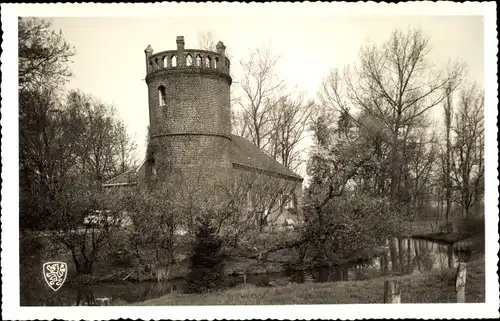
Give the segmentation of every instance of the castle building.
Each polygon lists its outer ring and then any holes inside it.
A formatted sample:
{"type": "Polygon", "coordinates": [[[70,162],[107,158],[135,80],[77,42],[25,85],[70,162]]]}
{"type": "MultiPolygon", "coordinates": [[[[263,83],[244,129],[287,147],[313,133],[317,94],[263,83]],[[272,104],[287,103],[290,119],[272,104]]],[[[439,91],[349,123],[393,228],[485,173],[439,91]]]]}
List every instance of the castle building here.
{"type": "Polygon", "coordinates": [[[303,178],[282,165],[244,138],[231,134],[230,88],[232,81],[230,74],[230,61],[225,55],[225,45],[220,41],[216,47],[216,52],[194,49],[185,49],[184,37],[180,35],[177,39],[177,49],[154,53],[150,45],[145,49],[146,76],[145,80],[148,87],[149,113],[149,144],[145,161],[136,169],[129,171],[110,180],[102,186],[109,188],[124,188],[140,185],[146,186],[152,182],[170,180],[177,176],[177,184],[185,184],[194,187],[204,195],[218,195],[217,188],[259,181],[259,184],[253,183],[253,190],[247,193],[248,203],[250,208],[264,201],[257,195],[264,192],[268,196],[274,193],[281,193],[274,206],[282,206],[282,199],[286,202],[288,208],[296,208],[299,201],[303,178]]]}

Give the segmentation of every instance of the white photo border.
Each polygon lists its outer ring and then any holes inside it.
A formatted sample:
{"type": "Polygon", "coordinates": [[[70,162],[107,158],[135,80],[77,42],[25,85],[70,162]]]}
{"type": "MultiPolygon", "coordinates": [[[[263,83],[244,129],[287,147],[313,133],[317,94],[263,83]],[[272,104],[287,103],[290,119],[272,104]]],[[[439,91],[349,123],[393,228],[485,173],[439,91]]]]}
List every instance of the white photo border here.
{"type": "Polygon", "coordinates": [[[209,3],[117,4],[1,4],[3,37],[1,60],[2,81],[1,86],[2,116],[1,121],[2,145],[2,218],[1,252],[2,280],[2,316],[6,319],[80,319],[99,320],[123,318],[139,319],[171,319],[175,320],[196,319],[340,319],[385,318],[420,318],[425,319],[448,318],[498,318],[499,296],[497,268],[498,258],[498,161],[497,128],[496,124],[498,100],[497,65],[498,42],[496,30],[496,4],[492,2],[472,3],[430,2],[410,2],[395,4],[367,2],[343,3],[209,3]],[[172,16],[200,16],[241,14],[242,9],[247,16],[282,15],[308,16],[312,15],[482,15],[484,19],[485,59],[485,176],[486,180],[485,201],[486,241],[486,303],[478,304],[404,304],[386,305],[380,304],[248,306],[129,307],[19,307],[19,257],[18,212],[19,208],[18,147],[17,50],[17,16],[71,17],[153,17],[166,16],[161,12],[167,12],[172,16]]]}

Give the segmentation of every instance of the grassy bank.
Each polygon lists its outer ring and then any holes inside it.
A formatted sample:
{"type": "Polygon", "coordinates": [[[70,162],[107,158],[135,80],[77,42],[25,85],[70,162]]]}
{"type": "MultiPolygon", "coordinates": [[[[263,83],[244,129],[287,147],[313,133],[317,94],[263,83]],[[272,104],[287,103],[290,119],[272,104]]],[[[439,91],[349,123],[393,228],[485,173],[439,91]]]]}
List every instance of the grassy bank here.
{"type": "Polygon", "coordinates": [[[451,244],[451,245],[462,239],[464,237],[457,233],[430,233],[426,234],[414,235],[413,238],[436,242],[446,244],[451,244]]]}
{"type": "MultiPolygon", "coordinates": [[[[171,294],[155,299],[136,304],[144,306],[185,305],[261,305],[284,304],[338,304],[361,303],[383,303],[384,282],[387,278],[381,277],[369,280],[328,283],[291,284],[281,287],[268,288],[250,287],[244,288],[240,287],[221,292],[217,292],[205,295],[187,294],[171,294]]],[[[456,302],[455,289],[455,269],[441,270],[418,275],[410,275],[396,278],[401,281],[402,303],[451,303],[456,302]]],[[[466,296],[467,302],[485,302],[485,293],[484,256],[469,263],[467,279],[466,296]]]]}

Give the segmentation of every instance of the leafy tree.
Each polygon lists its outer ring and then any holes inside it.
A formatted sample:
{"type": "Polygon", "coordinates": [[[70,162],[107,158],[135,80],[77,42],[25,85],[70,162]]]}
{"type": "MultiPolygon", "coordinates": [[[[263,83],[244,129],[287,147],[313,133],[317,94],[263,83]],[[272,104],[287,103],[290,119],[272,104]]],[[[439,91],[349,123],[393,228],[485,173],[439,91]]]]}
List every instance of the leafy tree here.
{"type": "Polygon", "coordinates": [[[112,246],[111,241],[122,228],[124,205],[124,200],[119,196],[112,196],[104,194],[96,188],[89,188],[87,184],[74,181],[65,187],[63,191],[57,195],[56,203],[51,214],[52,220],[49,234],[51,239],[62,245],[70,252],[78,274],[91,274],[95,263],[101,258],[105,256],[107,252],[112,246]]]}
{"type": "Polygon", "coordinates": [[[129,237],[129,243],[132,251],[146,270],[150,271],[156,277],[157,281],[165,281],[169,277],[172,265],[176,263],[175,254],[176,247],[179,243],[176,237],[175,233],[178,228],[182,227],[181,212],[178,208],[174,208],[170,199],[171,188],[165,183],[157,182],[157,184],[151,186],[147,189],[141,186],[130,191],[128,198],[126,207],[134,225],[134,231],[129,237]]]}
{"type": "Polygon", "coordinates": [[[23,90],[20,94],[20,208],[21,228],[45,228],[47,222],[53,221],[53,216],[58,197],[64,197],[65,190],[77,182],[91,188],[99,188],[104,181],[118,174],[129,167],[134,155],[133,148],[122,149],[123,146],[133,146],[127,136],[125,128],[117,117],[112,107],[101,103],[97,99],[78,91],[69,92],[65,102],[60,101],[54,90],[48,88],[35,91],[23,90]]]}
{"type": "Polygon", "coordinates": [[[362,192],[352,192],[328,201],[321,210],[321,216],[314,206],[306,206],[303,213],[307,218],[302,236],[304,243],[300,246],[302,263],[316,265],[342,265],[353,259],[355,255],[361,254],[383,243],[397,230],[401,220],[391,208],[386,198],[373,197],[362,192]]]}
{"type": "Polygon", "coordinates": [[[65,108],[72,118],[67,124],[73,131],[78,134],[75,155],[78,159],[77,171],[89,181],[93,182],[99,185],[112,177],[123,173],[133,167],[135,160],[136,147],[127,133],[124,123],[117,116],[116,110],[114,106],[103,103],[97,98],[74,89],[67,94],[67,102],[65,108]]]}
{"type": "Polygon", "coordinates": [[[208,218],[201,218],[198,229],[191,259],[191,270],[188,279],[188,291],[200,293],[218,289],[224,287],[225,277],[224,266],[225,256],[223,250],[223,241],[216,235],[216,230],[208,218]]]}
{"type": "Polygon", "coordinates": [[[18,18],[18,26],[19,84],[20,90],[35,90],[40,87],[60,87],[72,74],[69,66],[70,58],[75,55],[75,50],[63,37],[62,31],[56,32],[51,28],[52,24],[49,20],[31,17],[18,18]]]}
{"type": "Polygon", "coordinates": [[[50,21],[37,18],[18,18],[18,32],[19,40],[18,45],[19,95],[19,131],[20,183],[20,229],[27,229],[40,228],[50,213],[50,203],[54,198],[54,192],[58,187],[59,177],[63,176],[72,165],[71,150],[63,148],[67,139],[72,136],[71,132],[67,132],[62,126],[67,115],[61,115],[60,90],[62,85],[72,75],[69,66],[69,58],[75,54],[73,49],[64,39],[62,33],[56,33],[52,30],[50,21]]]}

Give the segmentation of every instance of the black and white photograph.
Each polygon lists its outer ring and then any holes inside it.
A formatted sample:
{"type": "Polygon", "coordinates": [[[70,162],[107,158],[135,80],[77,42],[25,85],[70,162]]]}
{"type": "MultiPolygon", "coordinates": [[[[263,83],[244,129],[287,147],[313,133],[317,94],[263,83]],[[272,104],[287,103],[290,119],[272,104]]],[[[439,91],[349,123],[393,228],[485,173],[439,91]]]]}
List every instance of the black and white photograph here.
{"type": "Polygon", "coordinates": [[[499,317],[498,247],[497,34],[495,3],[420,2],[396,3],[250,3],[64,4],[2,4],[2,298],[3,319],[159,319],[241,319],[464,318],[499,317]]]}

